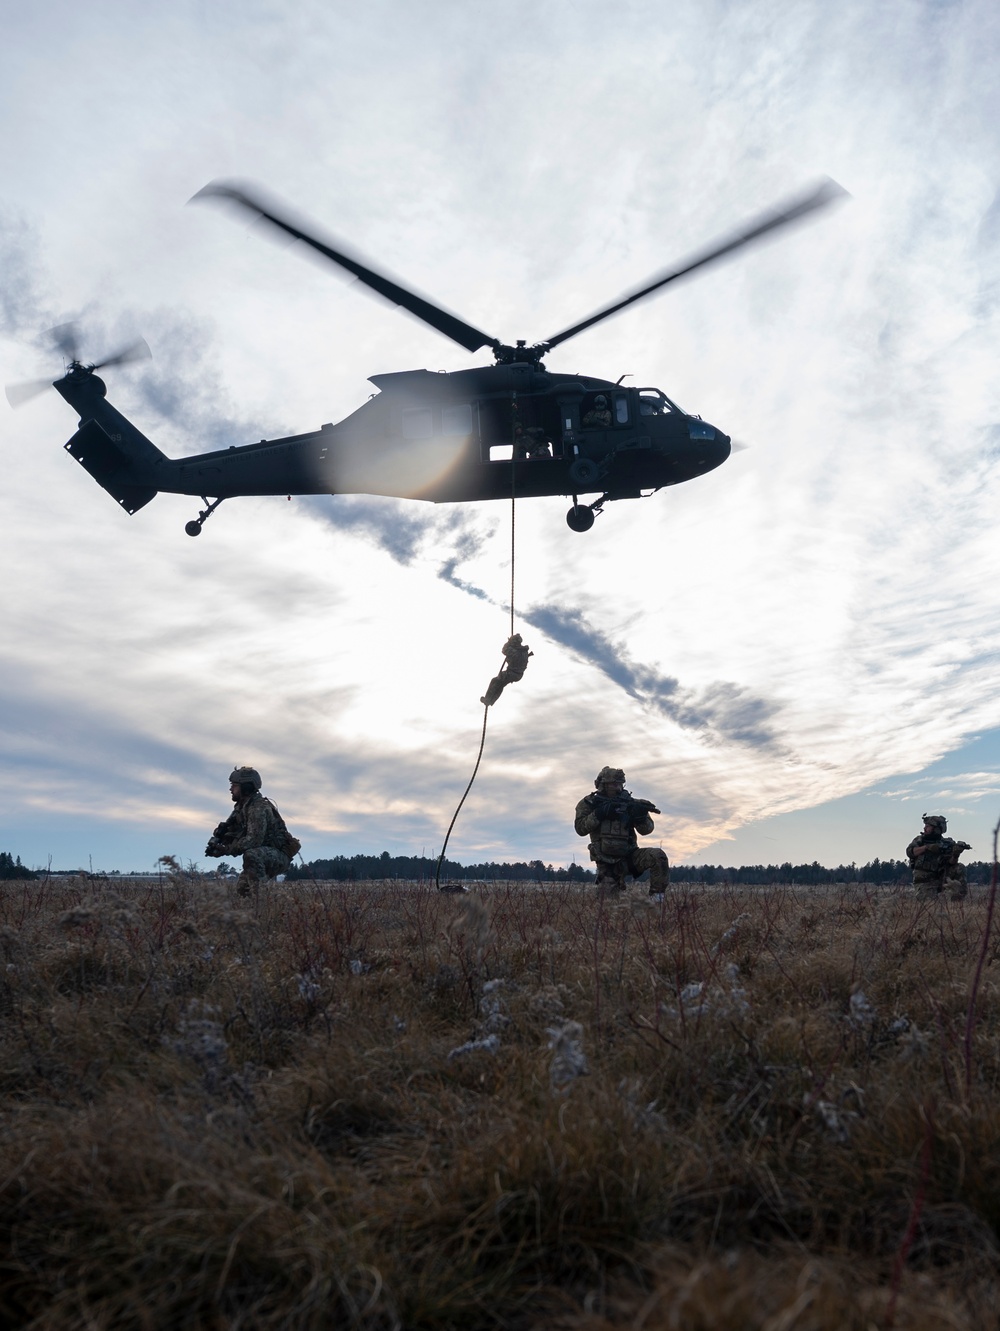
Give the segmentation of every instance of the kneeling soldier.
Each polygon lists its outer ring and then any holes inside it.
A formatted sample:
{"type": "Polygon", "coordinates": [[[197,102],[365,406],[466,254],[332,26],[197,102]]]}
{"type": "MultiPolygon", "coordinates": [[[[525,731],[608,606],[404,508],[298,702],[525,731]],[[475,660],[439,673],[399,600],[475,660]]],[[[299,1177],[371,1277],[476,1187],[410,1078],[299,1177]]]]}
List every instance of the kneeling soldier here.
{"type": "Polygon", "coordinates": [[[964,850],[971,849],[970,843],[958,842],[946,836],[947,820],[941,815],[923,815],[924,827],[922,834],[912,840],[906,851],[913,874],[913,885],[917,895],[923,898],[936,898],[948,888],[952,900],[959,900],[967,895],[965,868],[958,860],[964,850]]]}
{"type": "Polygon", "coordinates": [[[636,833],[649,836],[654,826],[650,813],[659,811],[649,800],[636,800],[625,788],[624,771],[605,766],[595,780],[596,793],[587,796],[576,805],[575,830],[579,836],[590,835],[590,855],[597,867],[597,887],[599,896],[624,891],[626,876],[638,877],[648,869],[650,873],[650,896],[661,897],[669,884],[669,865],[667,855],[659,848],[639,848],[636,833]]]}
{"type": "Polygon", "coordinates": [[[235,808],[228,818],[217,826],[206,847],[205,855],[216,858],[243,854],[243,868],[236,885],[237,894],[247,897],[252,890],[256,893],[262,883],[288,870],[292,858],[301,847],[301,843],[291,835],[275,805],[260,793],[262,783],[259,773],[251,767],[238,767],[230,775],[230,792],[235,808]]]}

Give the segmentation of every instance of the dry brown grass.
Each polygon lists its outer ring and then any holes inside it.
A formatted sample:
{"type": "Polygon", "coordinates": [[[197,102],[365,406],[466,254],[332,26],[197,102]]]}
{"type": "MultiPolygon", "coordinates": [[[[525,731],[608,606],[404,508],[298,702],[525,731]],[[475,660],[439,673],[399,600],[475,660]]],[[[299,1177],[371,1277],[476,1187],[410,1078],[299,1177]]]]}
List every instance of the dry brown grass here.
{"type": "Polygon", "coordinates": [[[223,884],[176,875],[159,884],[105,889],[80,881],[3,885],[0,943],[2,1134],[0,1138],[0,1322],[49,1328],[545,1327],[661,1331],[997,1327],[1000,1301],[1000,993],[992,944],[967,1057],[965,1020],[986,917],[983,902],[931,904],[876,889],[673,889],[665,902],[598,903],[591,888],[494,885],[462,898],[397,883],[278,886],[252,910],[228,898],[223,884]]]}

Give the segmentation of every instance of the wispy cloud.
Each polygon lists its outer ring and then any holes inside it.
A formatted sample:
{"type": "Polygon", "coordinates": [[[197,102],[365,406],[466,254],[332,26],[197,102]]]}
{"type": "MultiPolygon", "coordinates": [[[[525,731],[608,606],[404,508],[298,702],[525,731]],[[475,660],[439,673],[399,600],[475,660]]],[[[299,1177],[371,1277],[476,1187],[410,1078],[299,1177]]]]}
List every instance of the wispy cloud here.
{"type": "Polygon", "coordinates": [[[425,541],[435,528],[434,516],[420,511],[416,503],[386,498],[359,496],[337,496],[305,499],[299,501],[331,528],[361,537],[386,553],[397,563],[405,567],[412,565],[425,541]]]}
{"type": "Polygon", "coordinates": [[[630,696],[683,728],[698,731],[718,741],[727,741],[762,749],[777,749],[778,740],[771,722],[778,709],[775,703],[754,696],[746,689],[730,682],[717,682],[700,691],[684,688],[677,679],[660,673],[653,668],[632,661],[626,648],[589,623],[581,612],[552,605],[534,606],[524,612],[524,619],[562,645],[578,659],[593,665],[630,696]]]}

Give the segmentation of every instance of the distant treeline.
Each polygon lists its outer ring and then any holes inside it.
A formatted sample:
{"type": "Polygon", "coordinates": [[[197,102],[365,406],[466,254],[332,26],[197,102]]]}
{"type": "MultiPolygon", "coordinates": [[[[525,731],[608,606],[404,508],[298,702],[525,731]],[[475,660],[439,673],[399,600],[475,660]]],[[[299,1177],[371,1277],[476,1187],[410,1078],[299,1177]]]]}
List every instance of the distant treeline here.
{"type": "MultiPolygon", "coordinates": [[[[814,861],[810,864],[757,865],[740,867],[671,865],[671,876],[674,881],[710,885],[727,883],[747,885],[791,884],[816,885],[839,883],[899,885],[911,882],[911,871],[905,860],[874,860],[862,865],[853,864],[827,868],[814,861]]],[[[428,857],[392,856],[384,850],[380,855],[337,856],[330,859],[318,859],[302,866],[292,866],[285,876],[287,880],[357,881],[394,879],[431,882],[436,877],[437,859],[428,857]]],[[[574,863],[561,869],[537,860],[526,862],[489,862],[465,865],[446,859],[441,866],[441,880],[456,881],[594,882],[594,871],[574,863]]],[[[25,866],[8,852],[0,852],[0,880],[35,879],[46,876],[25,866]]],[[[965,866],[969,884],[984,885],[991,881],[992,863],[976,860],[965,866]]]]}
{"type": "MultiPolygon", "coordinates": [[[[319,859],[300,867],[293,866],[286,874],[286,880],[307,879],[342,881],[360,881],[374,879],[434,880],[437,872],[437,858],[409,856],[390,856],[386,850],[379,855],[336,856],[331,859],[319,859]]],[[[541,861],[502,863],[490,862],[466,865],[446,859],[442,862],[440,878],[446,880],[528,881],[533,882],[583,882],[595,880],[594,872],[575,863],[566,868],[556,868],[541,861]]]]}
{"type": "Polygon", "coordinates": [[[0,880],[33,879],[39,875],[23,866],[19,856],[15,859],[7,852],[0,852],[0,880]]]}
{"type": "MultiPolygon", "coordinates": [[[[711,865],[670,867],[673,881],[711,885],[725,883],[756,885],[780,883],[812,885],[848,883],[893,885],[911,882],[911,870],[905,860],[875,860],[862,865],[850,864],[830,868],[814,863],[728,867],[711,865]]],[[[319,859],[289,870],[285,878],[333,881],[360,881],[373,879],[434,880],[438,863],[433,857],[391,856],[386,850],[379,855],[336,856],[330,859],[319,859]]],[[[573,863],[567,868],[556,868],[539,861],[504,863],[492,862],[464,865],[446,859],[441,866],[441,880],[529,881],[534,882],[594,882],[595,871],[573,863]]],[[[993,865],[979,861],[965,865],[969,884],[989,884],[993,865]]]]}
{"type": "MultiPolygon", "coordinates": [[[[912,879],[911,868],[906,860],[881,860],[877,858],[863,865],[850,864],[828,869],[817,862],[796,865],[786,862],[780,865],[763,865],[736,867],[712,866],[671,866],[671,877],[677,881],[711,884],[725,883],[763,885],[778,883],[812,884],[853,883],[878,885],[909,884],[912,879]]],[[[989,884],[993,867],[990,862],[977,861],[964,865],[969,884],[989,884]]]]}

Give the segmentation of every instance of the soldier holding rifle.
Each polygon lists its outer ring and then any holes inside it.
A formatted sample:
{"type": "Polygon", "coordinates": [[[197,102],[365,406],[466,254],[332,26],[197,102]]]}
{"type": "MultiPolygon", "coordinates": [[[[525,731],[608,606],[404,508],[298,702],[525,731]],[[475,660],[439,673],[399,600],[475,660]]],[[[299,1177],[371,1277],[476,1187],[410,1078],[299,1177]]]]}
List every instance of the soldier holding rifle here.
{"type": "Polygon", "coordinates": [[[912,840],[906,852],[913,873],[913,884],[916,894],[923,899],[937,899],[947,888],[951,900],[960,900],[968,895],[965,868],[959,861],[961,854],[972,847],[968,844],[946,836],[947,820],[944,816],[924,814],[923,818],[924,826],[922,834],[912,840]]]}
{"type": "Polygon", "coordinates": [[[261,794],[261,777],[254,768],[237,767],[230,775],[230,792],[235,808],[227,819],[216,827],[206,847],[205,855],[215,858],[243,854],[243,867],[236,884],[236,892],[242,896],[256,894],[261,884],[288,870],[292,858],[300,848],[300,842],[290,834],[276,806],[261,794]]]}
{"type": "Polygon", "coordinates": [[[650,873],[650,897],[661,899],[669,883],[669,865],[667,855],[659,848],[638,847],[637,834],[649,835],[655,826],[649,814],[661,812],[649,800],[635,799],[625,788],[624,770],[604,766],[595,781],[595,792],[577,803],[575,815],[575,830],[579,836],[590,835],[590,855],[597,867],[597,890],[599,896],[614,895],[624,891],[626,876],[638,877],[648,869],[650,873]]]}

